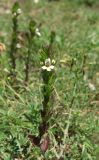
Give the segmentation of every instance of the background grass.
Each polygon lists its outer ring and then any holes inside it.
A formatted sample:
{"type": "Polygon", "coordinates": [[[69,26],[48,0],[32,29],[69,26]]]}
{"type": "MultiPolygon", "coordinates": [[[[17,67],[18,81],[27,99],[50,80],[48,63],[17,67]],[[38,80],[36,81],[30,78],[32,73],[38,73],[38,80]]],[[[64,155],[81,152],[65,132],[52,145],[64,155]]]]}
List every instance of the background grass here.
{"type": "MultiPolygon", "coordinates": [[[[66,0],[54,1],[50,2],[42,0],[36,5],[32,0],[25,1],[19,0],[23,12],[19,19],[19,29],[22,31],[27,31],[30,19],[35,19],[41,26],[40,30],[42,35],[40,39],[35,41],[36,51],[39,51],[42,44],[49,43],[50,30],[55,30],[56,34],[54,49],[54,58],[56,61],[56,72],[57,76],[55,84],[56,93],[54,99],[53,117],[51,117],[50,122],[51,129],[49,134],[56,132],[62,139],[63,135],[61,128],[65,129],[67,122],[70,108],[72,107],[72,115],[69,129],[70,137],[66,139],[67,147],[63,159],[78,160],[98,160],[99,154],[99,116],[99,45],[99,2],[95,0],[91,8],[85,1],[71,0],[73,1],[66,0]],[[89,85],[90,83],[95,86],[95,90],[92,90],[89,85]],[[85,71],[86,80],[84,80],[82,68],[85,71]],[[80,146],[81,144],[82,154],[79,151],[78,143],[80,146]],[[68,144],[70,146],[70,150],[67,154],[68,144]],[[74,63],[71,70],[72,59],[74,63]],[[84,64],[84,57],[86,57],[86,60],[84,64]]],[[[38,148],[31,146],[27,137],[28,132],[35,135],[38,135],[38,128],[41,118],[39,113],[42,103],[42,97],[41,90],[42,82],[39,72],[35,72],[31,68],[31,76],[29,85],[26,87],[26,91],[24,92],[23,76],[24,78],[23,69],[23,63],[19,59],[17,70],[19,79],[17,84],[21,88],[17,91],[12,88],[11,84],[8,82],[7,77],[6,69],[9,70],[9,50],[11,41],[12,27],[11,14],[10,10],[14,2],[14,1],[1,0],[0,3],[0,42],[3,42],[7,47],[6,53],[0,55],[0,143],[0,153],[1,159],[7,160],[12,158],[14,154],[20,159],[40,159],[41,154],[38,148]],[[30,122],[26,117],[26,114],[33,118],[30,122]]],[[[51,142],[49,149],[46,153],[46,159],[58,159],[55,155],[53,149],[52,151],[54,140],[50,134],[51,142]]],[[[34,58],[33,63],[38,62],[38,58],[34,52],[34,58]]],[[[23,48],[18,52],[24,56],[23,48]]],[[[36,68],[41,67],[38,64],[36,68]]]]}

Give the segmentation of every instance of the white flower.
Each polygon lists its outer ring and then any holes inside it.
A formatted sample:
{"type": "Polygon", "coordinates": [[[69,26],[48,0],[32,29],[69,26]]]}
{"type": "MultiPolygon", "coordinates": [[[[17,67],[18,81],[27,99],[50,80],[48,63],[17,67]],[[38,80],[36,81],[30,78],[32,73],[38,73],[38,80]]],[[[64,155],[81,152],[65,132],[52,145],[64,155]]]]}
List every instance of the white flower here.
{"type": "Polygon", "coordinates": [[[34,0],[34,3],[38,3],[40,1],[38,0],[34,0]]]}
{"type": "Polygon", "coordinates": [[[88,85],[91,91],[92,89],[92,91],[96,90],[96,89],[95,85],[89,82],[88,85]]]}
{"type": "Polygon", "coordinates": [[[17,10],[17,14],[19,15],[23,12],[22,11],[19,7],[17,10]]]}
{"type": "Polygon", "coordinates": [[[36,28],[35,32],[37,36],[41,37],[41,34],[38,28],[36,28]]]}
{"type": "Polygon", "coordinates": [[[18,42],[16,45],[17,50],[18,49],[22,48],[21,47],[21,46],[18,42]]]}
{"type": "Polygon", "coordinates": [[[13,13],[13,16],[16,16],[21,14],[22,12],[22,11],[19,7],[16,12],[13,13]]]}
{"type": "Polygon", "coordinates": [[[54,69],[54,66],[52,65],[48,67],[44,66],[42,66],[42,69],[45,70],[50,71],[54,69]]]}
{"type": "Polygon", "coordinates": [[[42,66],[42,69],[47,71],[51,71],[55,68],[53,67],[55,66],[51,65],[51,61],[49,57],[48,59],[45,60],[45,64],[46,65],[42,66]]]}

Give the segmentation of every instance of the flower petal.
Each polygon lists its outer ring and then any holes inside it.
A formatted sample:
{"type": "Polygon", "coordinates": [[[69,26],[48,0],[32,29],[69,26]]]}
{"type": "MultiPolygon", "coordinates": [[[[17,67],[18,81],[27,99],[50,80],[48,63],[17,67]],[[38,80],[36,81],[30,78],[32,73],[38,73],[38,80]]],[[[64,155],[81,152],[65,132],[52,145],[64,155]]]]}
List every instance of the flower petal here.
{"type": "Polygon", "coordinates": [[[52,65],[50,67],[52,71],[54,68],[54,66],[52,65]]]}
{"type": "Polygon", "coordinates": [[[42,66],[43,71],[44,70],[47,70],[47,67],[46,66],[42,66]]]}
{"type": "Polygon", "coordinates": [[[49,67],[48,66],[46,70],[48,71],[51,71],[51,68],[49,67]]]}

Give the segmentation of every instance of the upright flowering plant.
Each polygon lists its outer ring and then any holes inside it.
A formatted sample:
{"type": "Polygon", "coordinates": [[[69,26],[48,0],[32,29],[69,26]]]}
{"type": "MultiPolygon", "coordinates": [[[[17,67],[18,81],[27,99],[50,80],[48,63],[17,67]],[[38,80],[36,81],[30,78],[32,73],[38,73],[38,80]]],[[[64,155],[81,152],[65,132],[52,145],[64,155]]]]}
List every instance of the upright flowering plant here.
{"type": "Polygon", "coordinates": [[[43,108],[41,112],[42,122],[41,126],[40,127],[40,132],[42,136],[45,133],[49,126],[48,121],[50,117],[52,112],[52,108],[50,107],[52,107],[51,98],[54,87],[55,77],[56,77],[55,74],[55,68],[53,64],[52,66],[52,62],[50,58],[49,58],[45,60],[45,64],[46,65],[42,66],[41,70],[43,82],[42,95],[43,93],[43,100],[42,105],[43,103],[43,108]]]}
{"type": "Polygon", "coordinates": [[[25,82],[27,83],[29,79],[30,64],[31,55],[33,52],[34,38],[35,36],[40,37],[41,35],[40,30],[39,32],[39,28],[37,28],[37,25],[35,21],[33,20],[31,20],[29,24],[29,32],[27,34],[27,38],[26,36],[28,44],[27,45],[27,49],[28,49],[25,61],[25,82]]]}
{"type": "Polygon", "coordinates": [[[10,53],[11,65],[12,63],[11,70],[12,68],[14,73],[15,72],[16,66],[16,55],[17,51],[18,37],[18,16],[23,12],[21,10],[18,2],[15,2],[12,8],[12,16],[13,28],[12,39],[10,53]]]}
{"type": "Polygon", "coordinates": [[[43,107],[41,111],[42,122],[39,128],[40,136],[41,138],[43,134],[44,135],[49,127],[49,119],[52,113],[52,103],[51,98],[54,88],[55,76],[56,78],[55,71],[55,65],[54,67],[55,61],[50,59],[53,58],[53,52],[52,52],[54,40],[55,40],[55,33],[56,32],[52,31],[50,36],[50,40],[49,45],[43,48],[43,51],[41,55],[41,61],[45,62],[44,63],[44,64],[41,68],[41,72],[43,83],[42,92],[43,96],[43,100],[42,103],[43,107]]]}
{"type": "MultiPolygon", "coordinates": [[[[50,99],[53,97],[54,83],[56,78],[55,69],[55,65],[54,67],[55,61],[56,60],[51,60],[53,57],[53,52],[52,52],[54,40],[55,40],[55,31],[51,32],[49,45],[42,48],[42,50],[40,60],[44,65],[41,68],[41,76],[43,81],[42,92],[43,98],[42,102],[41,117],[42,121],[39,126],[39,135],[38,137],[32,136],[33,143],[37,145],[37,146],[39,145],[41,150],[43,154],[44,156],[44,154],[48,148],[50,140],[49,142],[49,140],[48,131],[47,133],[50,124],[49,123],[50,118],[53,112],[51,111],[53,111],[52,106],[53,108],[53,101],[50,99]]],[[[35,33],[37,36],[41,36],[41,34],[39,32],[38,28],[36,28],[35,33]]]]}

